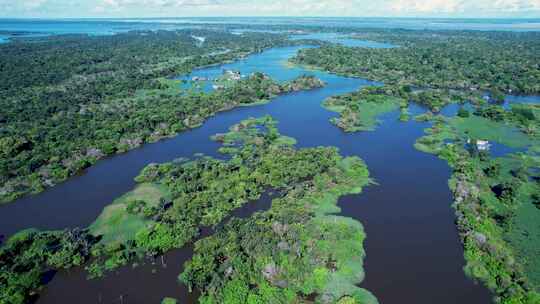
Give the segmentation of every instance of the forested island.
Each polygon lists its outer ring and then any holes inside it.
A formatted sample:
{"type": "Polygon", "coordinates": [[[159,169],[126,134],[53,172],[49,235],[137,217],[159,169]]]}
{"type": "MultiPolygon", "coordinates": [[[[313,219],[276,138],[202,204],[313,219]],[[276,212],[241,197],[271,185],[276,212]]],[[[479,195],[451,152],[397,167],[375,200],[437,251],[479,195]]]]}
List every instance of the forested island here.
{"type": "Polygon", "coordinates": [[[282,85],[261,74],[253,75],[234,83],[225,89],[209,94],[202,94],[196,91],[181,92],[179,82],[165,77],[189,72],[195,68],[233,60],[269,47],[290,44],[282,35],[259,34],[235,35],[212,31],[132,32],[109,37],[54,36],[41,43],[15,43],[1,46],[0,69],[0,103],[0,122],[2,133],[0,140],[0,202],[8,202],[28,193],[36,193],[61,182],[93,164],[101,158],[123,152],[197,126],[217,112],[269,100],[275,95],[296,90],[319,87],[323,84],[308,77],[282,85]],[[204,46],[199,48],[192,37],[195,34],[206,37],[204,46]]]}
{"type": "Polygon", "coordinates": [[[357,157],[342,158],[334,147],[323,147],[299,149],[294,148],[295,140],[280,134],[274,121],[270,116],[243,121],[232,127],[229,133],[216,135],[214,139],[223,143],[220,151],[230,156],[230,160],[219,160],[207,157],[186,161],[148,165],[137,178],[139,184],[136,189],[113,202],[89,228],[84,230],[48,231],[26,230],[10,238],[0,250],[0,301],[7,303],[25,303],[38,294],[43,277],[52,271],[85,264],[90,277],[99,277],[120,266],[178,248],[195,239],[203,227],[217,225],[233,210],[260,197],[268,189],[279,192],[279,198],[274,199],[270,210],[257,213],[245,220],[234,219],[219,228],[215,235],[196,242],[195,254],[180,277],[185,284],[202,292],[201,303],[247,303],[298,302],[314,296],[322,303],[378,303],[368,291],[355,286],[364,276],[362,269],[364,232],[360,223],[349,218],[338,216],[337,199],[344,194],[359,193],[370,181],[366,165],[357,157]]]}
{"type": "MultiPolygon", "coordinates": [[[[29,228],[4,239],[0,230],[0,303],[35,303],[56,273],[82,268],[90,281],[104,279],[123,269],[144,264],[192,244],[194,251],[177,278],[202,303],[301,303],[376,304],[377,293],[363,283],[366,234],[357,214],[341,213],[339,198],[362,193],[363,188],[385,182],[371,179],[362,149],[349,146],[355,134],[374,134],[382,123],[419,124],[425,132],[401,158],[375,171],[383,177],[413,152],[448,164],[452,174],[448,182],[453,195],[456,227],[450,222],[456,248],[463,244],[457,255],[465,258],[463,280],[481,282],[496,304],[540,304],[540,105],[532,103],[510,103],[507,95],[540,95],[540,35],[536,32],[452,31],[350,28],[313,26],[225,24],[220,30],[215,25],[203,24],[180,30],[132,31],[109,36],[61,35],[15,38],[0,47],[0,205],[42,191],[80,173],[102,159],[203,126],[209,117],[260,107],[262,114],[243,116],[214,129],[212,140],[219,144],[219,156],[191,155],[157,164],[146,160],[133,189],[108,199],[91,215],[95,221],[58,230],[29,228]],[[225,63],[247,61],[248,56],[285,48],[262,59],[272,60],[272,68],[258,63],[259,71],[243,74],[243,70],[221,69],[225,63]],[[392,44],[389,48],[347,46],[336,42],[301,39],[303,34],[322,34],[335,33],[347,39],[392,44]],[[240,219],[233,213],[259,201],[268,194],[272,205],[240,219]],[[298,139],[280,134],[277,120],[266,113],[287,119],[282,125],[298,139]],[[196,70],[217,68],[219,76],[214,79],[196,74],[196,70]],[[279,96],[289,102],[268,103],[279,96]],[[280,103],[291,106],[269,108],[280,103]]],[[[163,303],[184,302],[162,295],[163,303]]],[[[398,267],[383,275],[390,282],[398,267]]],[[[396,137],[408,135],[393,129],[396,137]]],[[[401,241],[385,235],[385,241],[401,241]]],[[[193,144],[184,140],[177,147],[193,144]]]]}
{"type": "Polygon", "coordinates": [[[445,106],[452,103],[462,103],[467,100],[472,103],[476,103],[480,104],[485,102],[480,94],[476,94],[451,90],[415,90],[407,85],[403,86],[395,85],[385,85],[383,86],[368,86],[352,93],[331,97],[324,101],[324,106],[330,110],[339,113],[341,117],[332,119],[332,123],[339,127],[347,132],[364,131],[373,130],[377,124],[377,117],[383,114],[397,109],[401,110],[400,120],[407,121],[411,118],[408,112],[409,103],[413,102],[419,105],[424,106],[434,112],[438,112],[445,106]]]}

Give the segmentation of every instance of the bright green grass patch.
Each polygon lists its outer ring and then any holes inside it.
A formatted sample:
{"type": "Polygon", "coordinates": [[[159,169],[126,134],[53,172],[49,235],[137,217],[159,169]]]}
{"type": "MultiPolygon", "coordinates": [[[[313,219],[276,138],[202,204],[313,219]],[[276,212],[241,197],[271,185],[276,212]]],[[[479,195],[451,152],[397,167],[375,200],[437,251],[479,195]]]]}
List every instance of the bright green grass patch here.
{"type": "Polygon", "coordinates": [[[282,135],[278,131],[276,125],[278,123],[269,116],[265,116],[257,119],[253,118],[244,120],[230,128],[230,132],[212,136],[212,140],[218,141],[223,143],[223,146],[218,150],[222,153],[235,153],[239,151],[243,145],[252,145],[261,146],[265,141],[264,137],[268,135],[271,139],[271,146],[275,147],[284,146],[292,146],[296,144],[296,139],[282,135]]]}
{"type": "Polygon", "coordinates": [[[467,118],[456,117],[449,120],[449,124],[459,133],[467,136],[471,138],[493,141],[514,148],[524,147],[532,144],[532,141],[523,133],[515,127],[502,122],[498,122],[477,116],[472,116],[467,118]]]}
{"type": "MultiPolygon", "coordinates": [[[[447,144],[456,140],[457,138],[456,136],[448,126],[441,121],[437,121],[432,128],[429,128],[425,130],[426,135],[417,139],[414,145],[416,149],[423,152],[437,155],[441,153],[444,149],[447,144]]],[[[433,117],[429,118],[433,120],[433,117]]]]}
{"type": "Polygon", "coordinates": [[[329,110],[340,113],[340,117],[331,119],[331,122],[347,132],[368,131],[373,131],[380,122],[378,118],[382,115],[399,109],[400,104],[400,100],[397,98],[386,96],[372,96],[371,99],[376,99],[376,101],[368,101],[345,105],[338,105],[325,102],[324,107],[329,110]]]}
{"type": "Polygon", "coordinates": [[[154,96],[162,95],[173,96],[179,95],[183,91],[181,87],[181,80],[169,79],[163,78],[157,79],[162,85],[166,87],[165,89],[141,89],[136,91],[136,97],[143,99],[147,97],[154,96]]]}
{"type": "Polygon", "coordinates": [[[534,206],[531,200],[531,194],[538,191],[536,183],[529,182],[523,185],[520,189],[518,199],[520,203],[513,220],[512,225],[512,229],[507,233],[506,237],[515,251],[517,260],[523,267],[524,272],[535,290],[540,293],[540,213],[540,209],[534,206]]]}
{"type": "Polygon", "coordinates": [[[95,235],[102,235],[102,242],[109,243],[117,241],[119,242],[134,239],[136,232],[145,227],[150,221],[137,214],[130,214],[126,209],[128,202],[136,200],[143,201],[149,206],[157,206],[161,199],[169,196],[168,190],[165,186],[161,185],[147,183],[143,183],[138,186],[132,191],[115,200],[112,204],[106,207],[94,223],[90,227],[90,232],[95,235]]]}
{"type": "Polygon", "coordinates": [[[327,175],[319,175],[314,178],[314,184],[316,189],[320,189],[320,191],[316,191],[307,196],[305,200],[309,201],[310,205],[317,214],[335,214],[341,211],[336,203],[340,196],[348,194],[359,194],[364,186],[368,185],[373,182],[369,177],[369,172],[364,162],[357,158],[353,157],[343,158],[338,164],[338,166],[344,173],[348,180],[343,180],[340,185],[332,185],[332,179],[327,175]]]}
{"type": "Polygon", "coordinates": [[[162,300],[161,304],[176,304],[179,302],[174,298],[167,297],[162,300]]]}
{"type": "Polygon", "coordinates": [[[387,97],[383,100],[376,103],[371,102],[365,103],[360,103],[357,113],[357,117],[361,124],[360,129],[364,128],[367,130],[373,130],[380,122],[377,118],[382,115],[393,111],[398,109],[400,100],[396,98],[387,97]]]}
{"type": "Polygon", "coordinates": [[[364,304],[378,303],[376,299],[371,293],[364,289],[355,286],[363,281],[365,276],[363,268],[363,260],[365,256],[365,252],[363,248],[363,243],[365,239],[365,233],[361,224],[357,221],[353,219],[339,216],[319,216],[314,218],[312,224],[318,226],[321,230],[326,231],[326,238],[318,240],[316,244],[317,250],[321,251],[323,256],[327,255],[336,260],[335,271],[326,272],[325,284],[322,286],[322,298],[335,300],[345,297],[350,297],[356,300],[357,303],[366,303],[364,304]]]}

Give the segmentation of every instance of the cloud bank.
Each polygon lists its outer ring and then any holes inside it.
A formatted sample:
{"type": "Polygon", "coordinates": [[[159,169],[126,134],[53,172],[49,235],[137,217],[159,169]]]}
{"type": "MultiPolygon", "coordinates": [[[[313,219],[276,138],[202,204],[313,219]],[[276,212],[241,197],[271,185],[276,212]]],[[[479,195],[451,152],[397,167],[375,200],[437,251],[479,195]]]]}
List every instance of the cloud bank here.
{"type": "Polygon", "coordinates": [[[167,16],[171,17],[180,16],[328,16],[391,17],[533,17],[540,18],[540,0],[275,0],[271,1],[267,0],[15,0],[0,0],[0,16],[19,17],[150,17],[167,16]]]}

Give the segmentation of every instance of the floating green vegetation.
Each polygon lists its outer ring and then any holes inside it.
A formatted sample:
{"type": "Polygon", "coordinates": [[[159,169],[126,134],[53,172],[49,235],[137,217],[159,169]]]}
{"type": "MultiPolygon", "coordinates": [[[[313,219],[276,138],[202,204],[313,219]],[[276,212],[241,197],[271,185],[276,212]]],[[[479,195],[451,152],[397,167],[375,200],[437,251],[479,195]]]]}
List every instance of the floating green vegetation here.
{"type": "Polygon", "coordinates": [[[456,117],[449,120],[449,123],[461,137],[467,136],[470,138],[493,141],[511,147],[524,147],[529,145],[532,143],[531,139],[512,123],[512,124],[502,121],[494,121],[490,119],[474,115],[466,118],[456,117]]]}
{"type": "Polygon", "coordinates": [[[428,113],[417,116],[415,119],[419,121],[433,121],[433,126],[426,130],[426,135],[420,138],[416,142],[415,147],[419,150],[429,153],[436,154],[442,150],[446,144],[451,143],[462,144],[475,142],[477,140],[481,140],[498,143],[513,148],[518,148],[533,147],[538,141],[534,136],[532,137],[523,132],[523,128],[517,121],[509,119],[505,120],[494,120],[488,117],[484,117],[476,115],[468,115],[464,117],[457,116],[449,118],[428,113]]]}
{"type": "Polygon", "coordinates": [[[517,260],[522,264],[525,275],[529,280],[531,287],[540,293],[540,259],[538,258],[540,255],[540,223],[539,219],[540,215],[540,185],[536,182],[528,182],[520,186],[517,201],[521,202],[516,209],[511,224],[510,222],[511,229],[506,233],[505,238],[515,250],[517,260]]]}
{"type": "Polygon", "coordinates": [[[162,300],[161,304],[177,304],[178,302],[175,298],[171,298],[167,297],[162,300]]]}
{"type": "Polygon", "coordinates": [[[273,119],[268,116],[260,118],[251,118],[231,127],[230,132],[212,137],[223,143],[222,152],[229,154],[230,160],[219,160],[208,157],[203,157],[190,161],[148,165],[137,178],[138,186],[106,207],[88,231],[43,232],[31,231],[19,234],[10,239],[0,251],[0,258],[2,297],[9,303],[25,303],[40,290],[42,278],[47,271],[85,264],[90,277],[99,277],[116,268],[147,256],[156,256],[176,248],[180,248],[197,237],[201,228],[218,225],[234,210],[251,201],[259,199],[265,190],[271,188],[281,193],[282,197],[273,201],[270,211],[262,212],[247,220],[233,219],[213,237],[204,239],[197,243],[196,255],[183,277],[188,286],[200,288],[203,293],[201,302],[214,300],[232,304],[235,298],[242,303],[248,298],[252,301],[282,300],[288,302],[305,299],[316,294],[320,302],[335,302],[346,296],[360,303],[376,303],[375,298],[368,292],[354,285],[363,280],[363,241],[365,237],[361,224],[351,219],[338,216],[337,200],[342,195],[360,192],[370,181],[366,165],[356,157],[342,158],[334,147],[295,149],[295,140],[280,134],[273,119]],[[215,245],[217,249],[209,253],[201,247],[215,245]],[[212,259],[213,263],[197,264],[199,259],[212,259]],[[232,265],[224,256],[237,257],[232,265]]]}
{"type": "Polygon", "coordinates": [[[324,103],[324,107],[341,115],[337,118],[332,118],[331,122],[342,129],[347,132],[366,131],[373,131],[379,122],[377,119],[380,115],[397,110],[403,100],[395,96],[387,95],[383,88],[377,87],[367,87],[355,92],[348,94],[328,98],[324,103]]]}
{"type": "MultiPolygon", "coordinates": [[[[333,154],[312,163],[302,163],[302,167],[321,166],[321,160],[325,159],[327,170],[308,170],[314,173],[294,182],[289,181],[281,198],[274,200],[270,211],[260,212],[248,219],[233,219],[213,236],[197,241],[195,248],[195,255],[180,278],[191,288],[197,288],[203,292],[202,303],[296,303],[316,294],[319,303],[333,303],[345,298],[351,303],[376,303],[376,299],[367,291],[356,286],[364,277],[362,263],[364,255],[362,244],[365,237],[361,224],[352,219],[333,215],[339,212],[337,201],[340,196],[359,192],[370,180],[366,166],[357,158],[340,158],[332,148],[318,148],[333,154]]],[[[267,164],[273,167],[283,167],[282,155],[290,163],[290,154],[311,153],[312,149],[290,150],[290,145],[277,145],[271,142],[290,142],[290,139],[280,136],[276,131],[273,123],[266,118],[265,132],[260,130],[260,120],[247,120],[232,128],[231,132],[217,136],[227,145],[240,145],[244,148],[233,148],[226,151],[237,157],[247,152],[245,145],[256,147],[264,143],[260,134],[266,134],[271,140],[268,147],[272,154],[277,156],[277,164],[267,164]]],[[[284,169],[279,179],[288,179],[290,169],[284,169]]],[[[264,154],[261,162],[266,163],[264,154]]]]}
{"type": "Polygon", "coordinates": [[[152,214],[154,209],[159,207],[159,204],[164,201],[170,201],[168,190],[164,185],[146,183],[142,183],[133,190],[115,201],[114,203],[106,207],[102,213],[98,218],[90,227],[90,232],[95,235],[102,235],[102,243],[123,242],[134,239],[136,233],[152,222],[146,215],[152,214]]]}
{"type": "MultiPolygon", "coordinates": [[[[324,103],[325,108],[340,114],[340,117],[332,118],[331,122],[347,132],[366,131],[371,131],[375,129],[379,122],[377,118],[386,113],[400,109],[399,121],[406,122],[410,120],[410,114],[408,110],[409,104],[411,102],[427,107],[433,112],[439,112],[442,107],[450,103],[461,102],[466,99],[475,99],[477,96],[473,94],[466,94],[451,90],[413,90],[408,86],[387,85],[383,86],[369,86],[352,93],[330,97],[324,103]]],[[[416,118],[423,120],[432,118],[426,114],[416,118]]]]}
{"type": "Polygon", "coordinates": [[[466,262],[465,271],[468,275],[485,283],[496,295],[496,300],[501,303],[516,303],[533,304],[540,303],[540,262],[538,258],[540,251],[540,210],[536,206],[540,196],[540,184],[537,170],[540,166],[540,160],[536,151],[532,148],[525,153],[512,154],[497,158],[491,158],[488,151],[478,148],[472,139],[486,139],[517,147],[530,145],[537,146],[539,135],[536,128],[540,122],[536,115],[527,115],[525,119],[522,114],[523,105],[519,111],[503,111],[490,106],[479,109],[474,116],[448,118],[432,117],[433,126],[426,130],[427,135],[419,139],[415,145],[420,150],[437,155],[447,161],[454,171],[449,184],[454,194],[458,228],[464,245],[466,262]]]}
{"type": "Polygon", "coordinates": [[[409,111],[407,106],[409,105],[405,104],[404,106],[401,106],[400,115],[399,120],[402,122],[407,122],[411,119],[409,111]]]}

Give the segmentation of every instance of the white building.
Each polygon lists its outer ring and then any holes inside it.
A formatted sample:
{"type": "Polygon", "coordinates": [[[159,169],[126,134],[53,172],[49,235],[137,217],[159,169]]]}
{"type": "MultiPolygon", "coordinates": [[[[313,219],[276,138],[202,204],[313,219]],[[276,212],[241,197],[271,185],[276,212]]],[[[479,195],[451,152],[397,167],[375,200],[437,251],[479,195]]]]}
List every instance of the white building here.
{"type": "MultiPolygon", "coordinates": [[[[490,149],[491,145],[488,140],[476,140],[475,144],[476,144],[477,149],[480,151],[487,151],[490,149]]],[[[470,138],[469,140],[468,138],[467,143],[468,145],[472,145],[473,143],[470,138]]]]}
{"type": "Polygon", "coordinates": [[[479,151],[485,151],[489,150],[491,146],[489,142],[490,141],[481,140],[477,140],[476,144],[479,151]]]}

